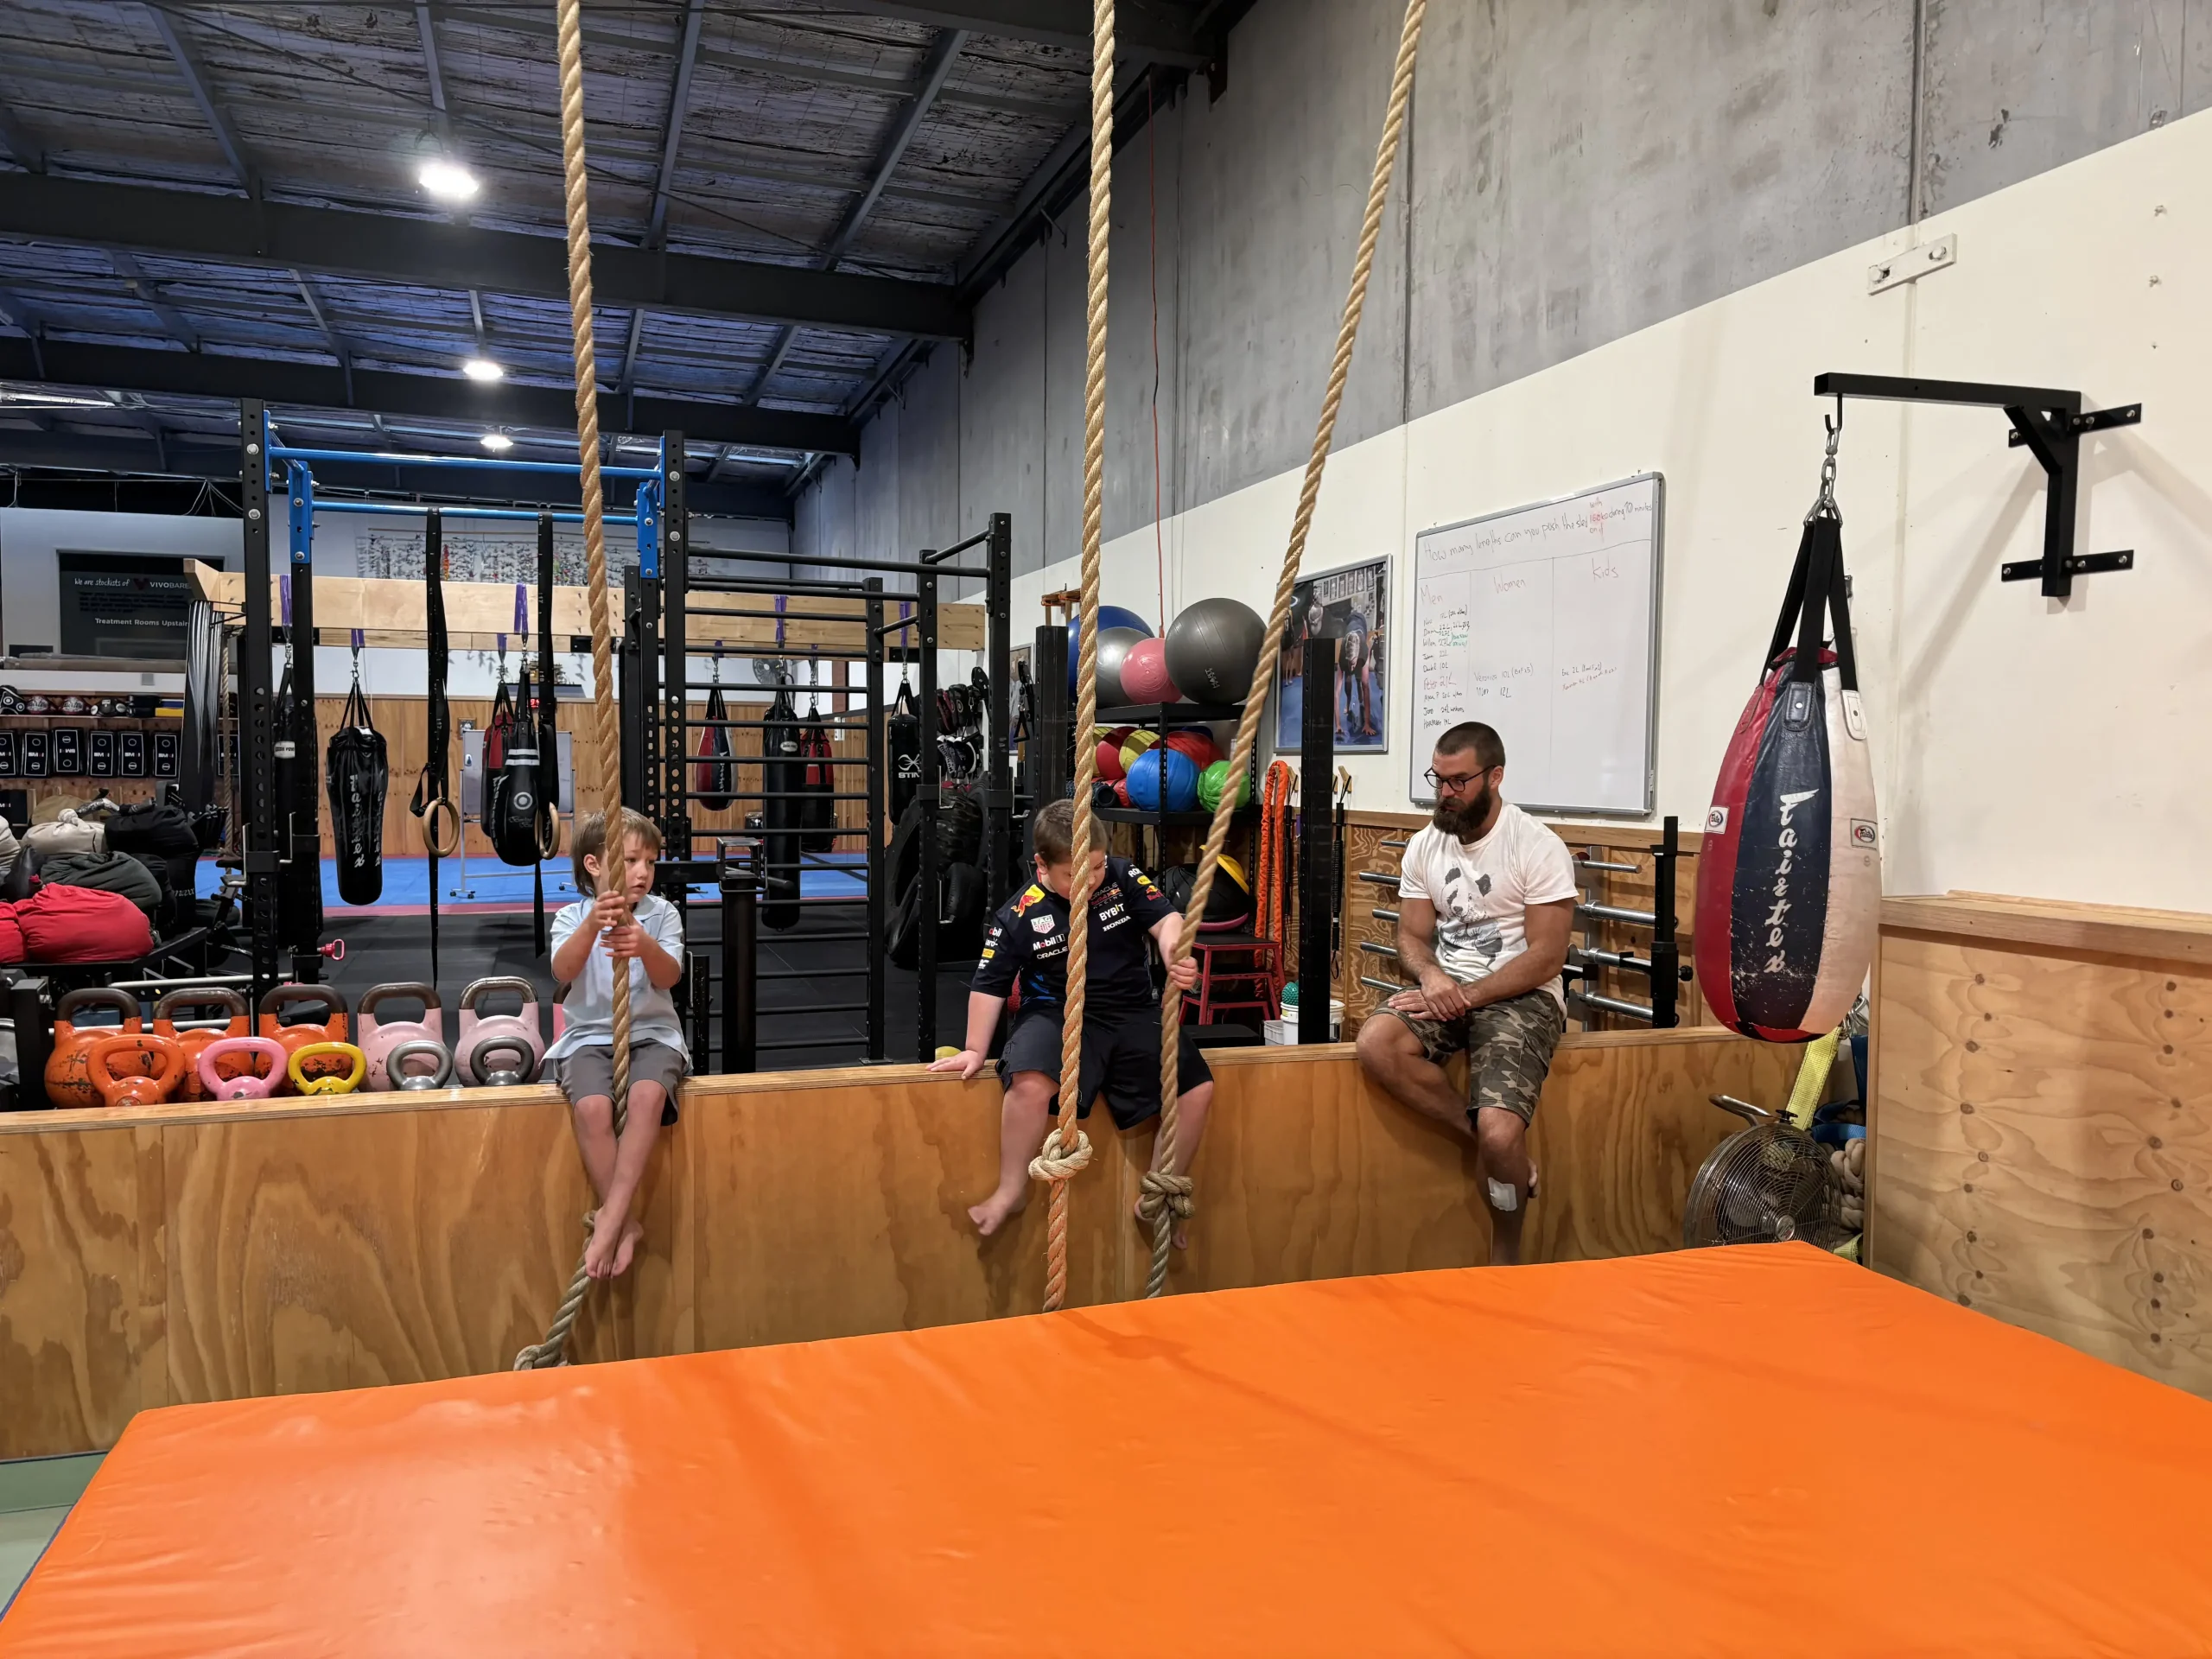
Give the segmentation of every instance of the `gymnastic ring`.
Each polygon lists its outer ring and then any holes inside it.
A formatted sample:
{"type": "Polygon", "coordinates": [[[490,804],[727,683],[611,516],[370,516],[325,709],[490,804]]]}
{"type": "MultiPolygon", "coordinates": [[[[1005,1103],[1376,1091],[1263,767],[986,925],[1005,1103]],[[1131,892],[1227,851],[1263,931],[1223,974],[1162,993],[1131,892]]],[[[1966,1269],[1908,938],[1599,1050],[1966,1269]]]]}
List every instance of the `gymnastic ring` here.
{"type": "Polygon", "coordinates": [[[448,859],[460,850],[463,840],[464,821],[458,803],[441,795],[427,803],[421,816],[424,844],[430,856],[448,859]],[[449,839],[440,838],[436,828],[442,812],[449,816],[451,831],[449,839]]]}
{"type": "Polygon", "coordinates": [[[385,1058],[386,1076],[398,1079],[396,1088],[404,1091],[420,1091],[446,1089],[451,1082],[454,1071],[453,1057],[442,1044],[427,1038],[416,1038],[397,1045],[385,1058]],[[411,1073],[403,1069],[403,1062],[413,1058],[435,1058],[436,1070],[429,1073],[411,1073]]]}
{"type": "Polygon", "coordinates": [[[296,1089],[301,1095],[346,1094],[355,1091],[365,1076],[366,1062],[363,1051],[353,1044],[331,1041],[305,1045],[291,1054],[288,1071],[296,1089]],[[310,1079],[303,1074],[302,1065],[309,1056],[327,1055],[352,1056],[353,1065],[349,1075],[326,1074],[310,1079]]]}
{"type": "Polygon", "coordinates": [[[557,850],[560,836],[560,827],[557,806],[549,799],[541,801],[537,816],[537,847],[541,859],[552,857],[557,850]]]}

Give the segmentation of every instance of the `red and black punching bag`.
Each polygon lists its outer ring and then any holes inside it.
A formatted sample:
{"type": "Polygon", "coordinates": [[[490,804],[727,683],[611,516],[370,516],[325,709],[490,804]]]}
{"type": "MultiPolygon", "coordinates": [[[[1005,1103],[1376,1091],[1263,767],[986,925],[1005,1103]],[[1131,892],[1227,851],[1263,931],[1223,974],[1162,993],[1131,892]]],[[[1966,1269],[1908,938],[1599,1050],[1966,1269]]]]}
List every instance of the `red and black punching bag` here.
{"type": "Polygon", "coordinates": [[[1843,569],[1840,514],[1827,486],[1806,524],[1761,683],[1738,722],[1715,787],[1697,871],[1696,977],[1717,1020],[1747,1036],[1781,1043],[1807,1040],[1840,1025],[1863,985],[1874,945],[1881,893],[1878,823],[1866,722],[1859,695],[1843,569]],[[1823,643],[1823,620],[1833,621],[1833,643],[1823,643]]]}

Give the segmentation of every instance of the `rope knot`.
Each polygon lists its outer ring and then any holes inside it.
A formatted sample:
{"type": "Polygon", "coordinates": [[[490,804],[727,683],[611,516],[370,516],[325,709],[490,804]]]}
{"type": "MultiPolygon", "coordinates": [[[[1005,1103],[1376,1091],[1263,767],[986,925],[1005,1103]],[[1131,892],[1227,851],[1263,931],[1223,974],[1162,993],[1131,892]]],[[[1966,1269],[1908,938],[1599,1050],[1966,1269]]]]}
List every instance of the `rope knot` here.
{"type": "Polygon", "coordinates": [[[1138,1213],[1147,1224],[1157,1224],[1163,1212],[1185,1222],[1195,1214],[1194,1181],[1190,1176],[1147,1170],[1141,1177],[1138,1213]]]}
{"type": "Polygon", "coordinates": [[[1075,1128],[1073,1150],[1068,1149],[1061,1128],[1056,1124],[1048,1134],[1039,1154],[1029,1166],[1032,1179],[1051,1182],[1067,1181],[1087,1166],[1092,1157],[1092,1146],[1086,1134],[1078,1127],[1075,1128]]]}

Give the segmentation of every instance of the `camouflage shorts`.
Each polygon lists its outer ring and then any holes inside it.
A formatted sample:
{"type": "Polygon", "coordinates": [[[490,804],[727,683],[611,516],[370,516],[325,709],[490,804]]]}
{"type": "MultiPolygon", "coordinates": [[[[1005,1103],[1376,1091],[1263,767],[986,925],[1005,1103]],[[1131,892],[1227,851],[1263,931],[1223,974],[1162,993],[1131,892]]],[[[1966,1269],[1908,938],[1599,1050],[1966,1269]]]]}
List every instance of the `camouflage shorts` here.
{"type": "Polygon", "coordinates": [[[1428,1061],[1440,1065],[1455,1052],[1465,1049],[1469,1054],[1469,1110],[1491,1107],[1510,1111],[1526,1122],[1532,1121],[1554,1052],[1563,1033],[1565,1017],[1558,1000],[1541,988],[1503,1001],[1483,1006],[1449,1021],[1396,1010],[1384,1010],[1404,1022],[1418,1039],[1428,1061]]]}

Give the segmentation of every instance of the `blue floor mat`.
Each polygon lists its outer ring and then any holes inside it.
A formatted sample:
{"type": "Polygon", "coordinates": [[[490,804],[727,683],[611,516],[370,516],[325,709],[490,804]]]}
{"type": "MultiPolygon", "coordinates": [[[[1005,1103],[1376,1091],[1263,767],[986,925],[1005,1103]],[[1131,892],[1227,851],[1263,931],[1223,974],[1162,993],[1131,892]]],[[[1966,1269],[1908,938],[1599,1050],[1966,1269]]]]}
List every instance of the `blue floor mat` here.
{"type": "MultiPolygon", "coordinates": [[[[466,905],[529,907],[533,899],[533,869],[507,866],[490,857],[439,861],[440,907],[466,905]]],[[[821,854],[822,865],[811,863],[802,872],[802,893],[808,898],[860,896],[865,893],[865,854],[821,854]]],[[[421,909],[429,905],[429,860],[420,857],[385,859],[383,865],[383,890],[373,908],[421,909]]],[[[564,860],[543,866],[546,902],[556,908],[579,899],[570,864],[564,860]]],[[[327,910],[351,908],[339,894],[334,860],[322,861],[323,902],[327,910]]],[[[200,893],[212,898],[218,889],[224,872],[205,859],[199,865],[200,893]]],[[[713,886],[702,884],[690,888],[694,901],[712,901],[718,896],[713,886]]]]}

